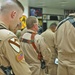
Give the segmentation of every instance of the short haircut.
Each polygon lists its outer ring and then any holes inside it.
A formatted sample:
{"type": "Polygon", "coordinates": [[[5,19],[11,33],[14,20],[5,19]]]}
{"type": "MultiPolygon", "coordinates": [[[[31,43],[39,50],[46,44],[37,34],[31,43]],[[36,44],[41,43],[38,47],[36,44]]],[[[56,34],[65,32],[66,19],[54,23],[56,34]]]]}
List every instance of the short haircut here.
{"type": "Polygon", "coordinates": [[[11,0],[14,2],[24,11],[24,8],[22,4],[17,0],[11,0]]]}
{"type": "Polygon", "coordinates": [[[49,28],[52,26],[56,26],[58,25],[54,22],[50,24],[49,28]]]}
{"type": "Polygon", "coordinates": [[[32,28],[34,25],[34,23],[37,23],[38,19],[36,17],[32,16],[31,16],[27,18],[26,23],[28,29],[32,28]]]}
{"type": "Polygon", "coordinates": [[[2,10],[9,8],[7,9],[11,9],[11,7],[11,5],[13,9],[13,5],[16,5],[22,9],[23,12],[24,10],[24,8],[22,4],[17,0],[9,0],[11,1],[7,0],[1,5],[1,11],[4,11],[2,10]],[[10,7],[8,7],[9,5],[10,7]]]}

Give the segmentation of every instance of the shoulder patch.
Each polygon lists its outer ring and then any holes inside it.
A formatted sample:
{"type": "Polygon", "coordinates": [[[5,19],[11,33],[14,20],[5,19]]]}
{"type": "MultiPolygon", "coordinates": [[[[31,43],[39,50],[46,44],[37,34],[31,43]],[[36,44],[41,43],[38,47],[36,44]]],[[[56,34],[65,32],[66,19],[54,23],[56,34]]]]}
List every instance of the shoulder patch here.
{"type": "Polygon", "coordinates": [[[22,51],[21,51],[17,54],[16,58],[19,63],[22,59],[23,61],[24,56],[22,51]]]}
{"type": "Polygon", "coordinates": [[[9,39],[8,41],[11,46],[16,52],[20,52],[20,45],[17,39],[15,38],[11,38],[13,39],[9,39]]]}

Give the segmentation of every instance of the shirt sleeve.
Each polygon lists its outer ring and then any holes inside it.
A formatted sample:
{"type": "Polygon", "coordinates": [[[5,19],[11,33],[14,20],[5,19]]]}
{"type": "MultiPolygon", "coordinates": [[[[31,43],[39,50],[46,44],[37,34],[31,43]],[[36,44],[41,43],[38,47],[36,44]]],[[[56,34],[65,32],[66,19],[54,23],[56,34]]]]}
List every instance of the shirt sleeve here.
{"type": "Polygon", "coordinates": [[[47,65],[51,59],[52,53],[51,55],[51,50],[50,49],[44,41],[44,37],[43,39],[42,35],[39,41],[39,46],[41,47],[39,47],[42,54],[43,58],[46,62],[47,65]]]}
{"type": "Polygon", "coordinates": [[[5,62],[8,62],[10,66],[11,66],[13,71],[15,75],[31,75],[31,70],[30,72],[29,66],[25,61],[23,52],[20,47],[20,45],[18,39],[13,37],[13,38],[5,40],[3,46],[2,47],[3,53],[5,57],[5,58],[7,61],[5,62]]]}

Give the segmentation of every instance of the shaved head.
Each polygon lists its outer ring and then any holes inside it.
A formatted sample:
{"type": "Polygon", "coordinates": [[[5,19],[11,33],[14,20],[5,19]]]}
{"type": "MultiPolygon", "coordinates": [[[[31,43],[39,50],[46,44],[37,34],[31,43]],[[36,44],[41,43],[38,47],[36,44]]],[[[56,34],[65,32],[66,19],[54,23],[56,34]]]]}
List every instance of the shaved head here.
{"type": "Polygon", "coordinates": [[[7,28],[14,32],[14,29],[15,31],[17,26],[20,22],[20,18],[21,18],[24,11],[24,8],[22,4],[17,0],[4,0],[2,3],[0,10],[0,20],[4,22],[6,24],[7,28]]]}
{"type": "Polygon", "coordinates": [[[20,10],[24,11],[24,8],[21,3],[17,0],[6,0],[2,3],[0,11],[3,13],[7,13],[12,10],[14,9],[15,10],[19,11],[20,10]]]}

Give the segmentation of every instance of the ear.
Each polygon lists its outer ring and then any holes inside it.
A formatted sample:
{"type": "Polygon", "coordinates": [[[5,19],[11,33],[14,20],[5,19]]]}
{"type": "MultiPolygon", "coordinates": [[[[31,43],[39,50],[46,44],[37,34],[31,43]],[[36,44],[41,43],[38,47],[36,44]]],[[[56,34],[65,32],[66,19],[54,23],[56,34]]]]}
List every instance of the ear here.
{"type": "Polygon", "coordinates": [[[11,14],[11,18],[13,19],[16,15],[16,11],[12,11],[11,14]]]}

